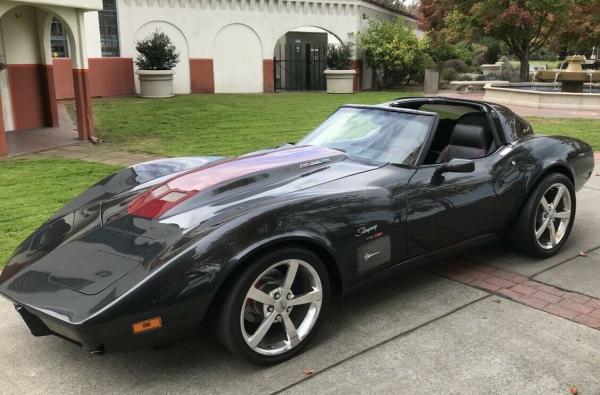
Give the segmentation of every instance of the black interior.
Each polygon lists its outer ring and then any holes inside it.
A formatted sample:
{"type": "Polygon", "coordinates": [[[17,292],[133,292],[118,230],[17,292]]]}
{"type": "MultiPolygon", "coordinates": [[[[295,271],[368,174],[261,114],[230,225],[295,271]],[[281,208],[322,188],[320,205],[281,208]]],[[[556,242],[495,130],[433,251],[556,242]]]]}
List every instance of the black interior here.
{"type": "Polygon", "coordinates": [[[456,119],[440,116],[439,123],[432,141],[430,149],[425,160],[425,164],[443,163],[455,158],[466,159],[473,159],[485,157],[495,150],[496,146],[494,142],[493,133],[490,122],[485,114],[477,109],[472,112],[465,113],[456,119]]]}
{"type": "Polygon", "coordinates": [[[437,158],[435,163],[443,163],[455,158],[466,159],[474,159],[487,156],[492,140],[490,135],[483,126],[477,125],[470,125],[461,123],[457,123],[451,133],[449,142],[440,153],[437,158]]]}

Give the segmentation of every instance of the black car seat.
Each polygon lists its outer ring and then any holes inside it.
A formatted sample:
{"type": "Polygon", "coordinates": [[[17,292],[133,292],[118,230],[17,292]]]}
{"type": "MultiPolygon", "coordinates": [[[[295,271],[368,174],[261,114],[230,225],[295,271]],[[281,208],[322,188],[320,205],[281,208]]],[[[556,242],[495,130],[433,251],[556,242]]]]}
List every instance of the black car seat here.
{"type": "Polygon", "coordinates": [[[449,143],[442,151],[438,157],[436,163],[443,163],[455,158],[466,159],[473,159],[485,157],[489,152],[492,141],[492,134],[481,125],[474,125],[457,123],[452,132],[449,143]]]}
{"type": "Polygon", "coordinates": [[[491,154],[496,148],[496,144],[493,138],[493,133],[490,122],[486,114],[479,111],[475,111],[464,114],[457,120],[457,124],[476,125],[482,126],[491,137],[491,142],[487,154],[491,154]]]}

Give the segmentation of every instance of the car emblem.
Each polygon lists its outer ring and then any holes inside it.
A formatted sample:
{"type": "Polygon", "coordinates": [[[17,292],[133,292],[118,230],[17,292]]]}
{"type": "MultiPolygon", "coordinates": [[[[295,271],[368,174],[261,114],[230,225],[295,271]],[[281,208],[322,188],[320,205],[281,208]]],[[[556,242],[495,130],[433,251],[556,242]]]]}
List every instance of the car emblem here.
{"type": "Polygon", "coordinates": [[[300,168],[304,168],[321,164],[325,163],[330,162],[330,160],[329,158],[325,158],[323,159],[315,160],[310,162],[306,162],[299,165],[300,168]]]}
{"type": "Polygon", "coordinates": [[[377,230],[378,229],[378,225],[374,225],[369,227],[366,226],[360,227],[357,231],[355,235],[356,237],[360,237],[371,233],[377,230]]]}

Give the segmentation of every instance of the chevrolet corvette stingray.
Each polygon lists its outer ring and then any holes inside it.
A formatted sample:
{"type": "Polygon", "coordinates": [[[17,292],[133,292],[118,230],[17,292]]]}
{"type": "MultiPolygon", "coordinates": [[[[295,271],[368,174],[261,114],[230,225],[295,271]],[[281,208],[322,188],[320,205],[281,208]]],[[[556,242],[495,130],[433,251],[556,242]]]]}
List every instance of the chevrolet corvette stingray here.
{"type": "Polygon", "coordinates": [[[505,239],[521,252],[543,259],[557,253],[567,241],[576,215],[576,193],[590,177],[595,163],[590,145],[573,138],[537,135],[528,123],[503,106],[475,101],[444,98],[405,98],[375,106],[343,105],[301,141],[233,158],[193,157],[164,159],[133,165],[95,184],[56,213],[18,247],[0,276],[0,293],[11,301],[34,336],[55,335],[74,342],[93,354],[133,347],[163,345],[194,333],[202,322],[213,328],[216,337],[233,353],[257,363],[274,364],[290,358],[300,352],[314,336],[331,299],[374,280],[498,238],[505,239]]]}

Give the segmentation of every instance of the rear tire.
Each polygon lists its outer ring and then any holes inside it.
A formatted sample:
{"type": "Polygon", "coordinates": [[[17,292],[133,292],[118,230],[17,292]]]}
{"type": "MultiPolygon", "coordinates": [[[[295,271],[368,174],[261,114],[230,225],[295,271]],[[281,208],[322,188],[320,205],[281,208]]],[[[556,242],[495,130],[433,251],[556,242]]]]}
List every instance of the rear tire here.
{"type": "Polygon", "coordinates": [[[540,180],[530,193],[516,221],[509,231],[508,238],[509,242],[516,250],[535,257],[546,258],[554,255],[564,246],[571,232],[576,212],[576,198],[573,185],[569,178],[559,173],[550,173],[540,180]]]}
{"type": "Polygon", "coordinates": [[[302,351],[310,341],[316,332],[329,301],[330,293],[330,284],[327,270],[318,256],[312,252],[299,248],[291,247],[280,249],[262,256],[250,263],[245,271],[240,274],[223,296],[214,329],[218,339],[230,352],[253,363],[267,365],[277,364],[293,357],[302,351]]]}

